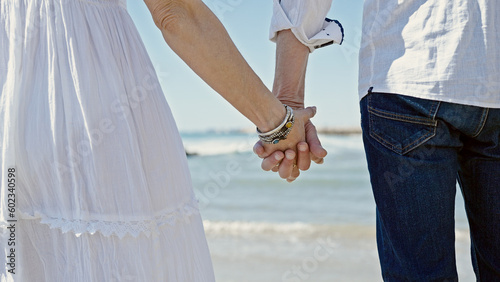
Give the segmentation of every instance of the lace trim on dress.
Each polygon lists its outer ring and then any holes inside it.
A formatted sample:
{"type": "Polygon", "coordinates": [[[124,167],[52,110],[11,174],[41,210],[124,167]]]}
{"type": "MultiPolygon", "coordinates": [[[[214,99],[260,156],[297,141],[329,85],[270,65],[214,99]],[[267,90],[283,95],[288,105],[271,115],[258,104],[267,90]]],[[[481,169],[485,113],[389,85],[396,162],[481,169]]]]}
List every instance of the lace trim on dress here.
{"type": "Polygon", "coordinates": [[[142,233],[149,237],[153,235],[159,234],[159,228],[165,225],[173,226],[178,223],[183,222],[189,222],[192,216],[200,213],[194,201],[183,205],[177,208],[153,217],[149,220],[116,221],[96,220],[88,220],[70,219],[51,217],[39,212],[35,212],[33,216],[25,213],[20,213],[20,219],[41,219],[40,223],[49,225],[50,229],[60,229],[63,233],[74,232],[77,237],[85,233],[93,234],[99,232],[106,237],[116,235],[121,239],[128,234],[136,238],[142,233]]]}

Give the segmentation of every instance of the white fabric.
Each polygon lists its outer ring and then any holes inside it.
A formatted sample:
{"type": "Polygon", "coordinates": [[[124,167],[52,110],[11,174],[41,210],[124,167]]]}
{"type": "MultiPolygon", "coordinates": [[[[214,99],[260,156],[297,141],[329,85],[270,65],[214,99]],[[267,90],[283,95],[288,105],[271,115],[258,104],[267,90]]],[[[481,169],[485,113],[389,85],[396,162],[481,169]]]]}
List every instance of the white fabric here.
{"type": "Polygon", "coordinates": [[[309,0],[273,0],[273,14],[271,22],[270,33],[269,37],[271,41],[275,42],[278,31],[290,29],[299,41],[310,49],[310,52],[326,44],[331,43],[341,44],[343,40],[343,31],[342,27],[338,22],[325,20],[325,18],[331,6],[331,0],[317,0],[313,1],[309,0]]]}
{"type": "Polygon", "coordinates": [[[200,216],[194,197],[184,149],[176,126],[142,42],[125,8],[125,0],[1,0],[0,5],[0,110],[1,173],[0,215],[1,233],[0,264],[4,266],[9,249],[6,241],[9,237],[7,201],[7,169],[16,168],[16,239],[17,275],[0,273],[2,281],[214,281],[212,266],[200,216]]]}
{"type": "MultiPolygon", "coordinates": [[[[500,108],[500,34],[498,30],[500,23],[500,5],[499,1],[477,0],[400,0],[396,1],[376,0],[365,0],[363,18],[362,39],[359,60],[359,98],[363,98],[371,87],[373,92],[394,93],[434,100],[486,107],[500,108]]],[[[321,25],[319,20],[328,12],[331,0],[296,0],[282,1],[274,0],[274,11],[271,28],[271,38],[274,38],[276,31],[291,27],[297,37],[304,44],[311,47],[307,40],[321,25]],[[287,16],[290,22],[286,21],[287,16]]]]}
{"type": "Polygon", "coordinates": [[[500,23],[500,5],[499,1],[479,0],[401,0],[397,1],[375,0],[366,0],[364,5],[363,30],[359,64],[359,90],[360,98],[367,94],[369,88],[373,86],[373,92],[394,93],[429,99],[476,106],[500,108],[500,34],[498,30],[500,23]]]}

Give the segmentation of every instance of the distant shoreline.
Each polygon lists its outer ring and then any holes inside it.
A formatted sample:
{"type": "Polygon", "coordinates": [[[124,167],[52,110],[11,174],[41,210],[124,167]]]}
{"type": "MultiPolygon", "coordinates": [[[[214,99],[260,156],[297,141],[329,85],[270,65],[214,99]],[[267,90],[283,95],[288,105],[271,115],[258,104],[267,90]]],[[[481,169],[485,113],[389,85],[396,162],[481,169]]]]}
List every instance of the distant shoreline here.
{"type": "MultiPolygon", "coordinates": [[[[362,132],[361,127],[330,127],[332,128],[325,127],[321,128],[317,128],[317,133],[325,135],[354,135],[361,134],[362,132]]],[[[255,133],[255,128],[245,128],[243,129],[210,129],[202,131],[181,131],[181,134],[235,134],[233,133],[240,134],[250,134],[255,133]]]]}
{"type": "Polygon", "coordinates": [[[357,128],[353,127],[354,128],[321,128],[317,129],[317,130],[319,134],[332,135],[348,135],[361,134],[362,132],[361,128],[357,128]]]}

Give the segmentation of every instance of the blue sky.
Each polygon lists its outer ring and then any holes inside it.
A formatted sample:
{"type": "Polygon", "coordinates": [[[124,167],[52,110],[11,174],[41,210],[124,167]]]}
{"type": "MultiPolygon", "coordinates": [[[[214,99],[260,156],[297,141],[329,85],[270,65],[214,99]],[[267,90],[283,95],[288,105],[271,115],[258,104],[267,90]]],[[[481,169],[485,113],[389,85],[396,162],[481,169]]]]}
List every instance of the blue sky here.
{"type": "MultiPolygon", "coordinates": [[[[200,130],[254,128],[252,124],[199,78],[168,47],[154,23],[143,1],[128,0],[128,9],[140,33],[158,74],[166,97],[181,131],[196,131],[200,130]]],[[[334,0],[328,17],[337,19],[343,24],[346,34],[343,46],[335,45],[317,50],[310,55],[308,70],[306,77],[306,105],[316,105],[319,111],[313,121],[319,127],[350,127],[359,125],[358,92],[357,88],[358,50],[361,32],[362,0],[334,0]]],[[[275,44],[268,40],[269,26],[272,10],[272,0],[203,0],[221,20],[238,48],[250,65],[268,87],[272,87],[274,72],[275,44]]],[[[200,44],[210,44],[210,42],[200,42],[200,44]]]]}

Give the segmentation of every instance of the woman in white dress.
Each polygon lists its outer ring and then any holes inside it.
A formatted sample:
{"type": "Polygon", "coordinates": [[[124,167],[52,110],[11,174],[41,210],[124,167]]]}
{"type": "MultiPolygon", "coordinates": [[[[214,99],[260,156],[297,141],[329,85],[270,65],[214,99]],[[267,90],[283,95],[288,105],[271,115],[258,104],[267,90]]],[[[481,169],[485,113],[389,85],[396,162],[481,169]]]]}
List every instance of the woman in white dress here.
{"type": "MultiPolygon", "coordinates": [[[[201,220],[192,188],[184,151],[176,126],[142,42],[126,10],[125,0],[1,0],[0,5],[0,91],[1,193],[0,230],[1,234],[0,263],[4,268],[0,275],[3,281],[215,281],[201,220]]],[[[263,131],[269,131],[281,123],[287,111],[269,91],[242,58],[217,19],[200,0],[169,1],[165,0],[146,0],[147,4],[167,43],[195,72],[263,131]]],[[[299,140],[304,140],[303,123],[315,114],[313,108],[295,112],[295,124],[287,140],[274,145],[276,150],[292,149],[299,140]]]]}

